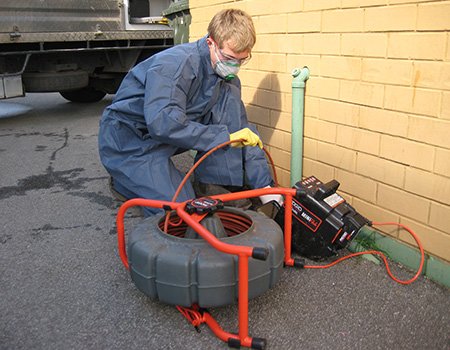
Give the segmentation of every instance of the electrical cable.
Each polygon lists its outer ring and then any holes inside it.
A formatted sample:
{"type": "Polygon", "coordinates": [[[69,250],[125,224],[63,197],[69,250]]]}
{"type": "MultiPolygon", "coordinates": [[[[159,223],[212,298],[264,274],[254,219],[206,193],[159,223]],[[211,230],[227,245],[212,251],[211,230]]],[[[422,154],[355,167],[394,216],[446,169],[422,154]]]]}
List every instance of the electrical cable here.
{"type": "MultiPolygon", "coordinates": [[[[204,154],[191,168],[187,173],[181,182],[176,191],[171,201],[175,202],[181,190],[190,177],[194,171],[200,164],[201,162],[214,152],[219,149],[229,145],[231,143],[244,141],[244,139],[239,139],[235,140],[230,140],[223,143],[213,148],[204,154]]],[[[170,222],[170,214],[169,211],[166,215],[163,231],[167,233],[169,224],[170,222]]]]}
{"type": "Polygon", "coordinates": [[[421,274],[424,263],[424,251],[421,243],[416,234],[410,229],[404,225],[399,223],[389,222],[373,222],[372,225],[380,226],[383,225],[396,225],[403,228],[409,232],[412,236],[416,242],[419,248],[421,256],[419,267],[415,275],[411,279],[407,280],[401,280],[395,277],[392,273],[389,266],[387,258],[384,253],[374,250],[359,252],[350,254],[340,258],[327,265],[306,265],[302,268],[309,269],[325,269],[333,266],[345,260],[355,257],[368,254],[377,255],[381,257],[385,265],[386,270],[390,278],[396,282],[405,285],[409,284],[415,281],[421,274]]]}
{"type": "MultiPolygon", "coordinates": [[[[253,223],[251,219],[241,215],[225,211],[217,211],[216,214],[220,220],[224,228],[227,237],[235,236],[246,231],[250,228],[253,223]]],[[[168,228],[167,234],[184,239],[188,226],[185,222],[180,219],[181,223],[178,222],[174,225],[171,224],[168,228]]],[[[158,225],[161,230],[163,229],[164,223],[162,222],[158,225]]],[[[175,214],[171,215],[171,220],[176,217],[179,217],[175,214]]]]}
{"type": "MultiPolygon", "coordinates": [[[[372,250],[354,253],[340,258],[327,265],[304,265],[303,268],[312,269],[325,269],[333,266],[345,260],[355,257],[367,254],[377,255],[381,257],[385,265],[386,270],[391,279],[400,284],[406,285],[412,283],[420,276],[424,263],[424,251],[421,243],[416,234],[410,229],[402,224],[390,222],[372,222],[371,226],[393,225],[397,225],[408,231],[412,236],[416,242],[419,248],[421,256],[419,267],[415,275],[410,280],[400,280],[393,275],[390,269],[386,255],[380,251],[372,250]]],[[[236,235],[248,230],[252,223],[251,220],[248,220],[242,216],[232,213],[220,211],[217,213],[221,221],[228,236],[236,235]]],[[[201,312],[195,304],[192,308],[188,308],[180,306],[175,306],[178,310],[195,328],[197,332],[200,332],[199,327],[202,323],[207,323],[210,327],[215,324],[215,320],[211,325],[208,322],[208,314],[201,312]]],[[[174,236],[183,237],[187,228],[187,224],[183,223],[181,217],[177,223],[170,222],[171,216],[177,217],[177,214],[173,215],[169,212],[167,212],[164,223],[163,231],[174,236]],[[169,222],[171,226],[169,233],[169,222]]],[[[240,139],[238,140],[231,140],[215,147],[203,155],[192,167],[187,173],[177,189],[172,199],[172,203],[176,200],[183,187],[199,164],[213,152],[234,142],[244,141],[240,139]]],[[[278,187],[278,181],[274,162],[271,156],[267,150],[263,148],[267,156],[272,167],[275,186],[278,187]]]]}
{"type": "Polygon", "coordinates": [[[177,310],[194,326],[197,332],[201,332],[200,331],[198,327],[199,325],[206,322],[202,314],[197,310],[193,308],[188,308],[180,306],[176,306],[177,310]]]}
{"type": "MultiPolygon", "coordinates": [[[[387,258],[382,252],[374,250],[353,253],[338,259],[327,265],[305,265],[304,268],[311,269],[325,269],[333,266],[345,260],[355,257],[368,254],[377,255],[381,257],[385,265],[389,277],[398,283],[405,285],[412,283],[419,277],[422,271],[424,263],[424,252],[423,247],[418,237],[411,229],[400,223],[388,222],[372,222],[372,226],[392,225],[396,225],[408,231],[414,239],[420,251],[421,257],[419,267],[415,275],[410,280],[400,280],[393,275],[390,269],[387,258]]],[[[211,154],[217,150],[226,146],[232,143],[245,141],[242,139],[238,139],[225,142],[213,148],[203,155],[191,168],[187,173],[177,189],[171,201],[175,201],[181,191],[182,188],[194,171],[200,164],[205,159],[211,154]]],[[[240,226],[240,220],[244,217],[230,213],[226,213],[228,221],[225,228],[229,234],[231,232],[237,234],[241,233],[240,229],[249,229],[244,226],[240,226]],[[230,225],[230,220],[236,224],[236,226],[230,225]]],[[[272,167],[275,186],[278,186],[278,181],[274,162],[269,152],[264,147],[263,149],[272,167]]],[[[164,232],[168,232],[169,223],[173,226],[179,226],[180,222],[173,224],[170,220],[170,213],[167,213],[164,225],[164,232]]],[[[222,215],[221,220],[225,217],[222,215]]]]}

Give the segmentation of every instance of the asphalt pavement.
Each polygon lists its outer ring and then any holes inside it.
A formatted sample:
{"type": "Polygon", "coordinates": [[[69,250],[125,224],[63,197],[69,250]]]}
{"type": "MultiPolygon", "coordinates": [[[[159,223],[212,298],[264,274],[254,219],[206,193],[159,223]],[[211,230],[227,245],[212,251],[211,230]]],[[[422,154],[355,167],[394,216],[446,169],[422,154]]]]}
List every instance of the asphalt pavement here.
{"type": "MultiPolygon", "coordinates": [[[[57,94],[30,94],[26,97],[0,101],[0,331],[0,349],[137,349],[226,349],[227,345],[216,338],[206,326],[202,325],[198,334],[174,307],[150,300],[136,288],[118,256],[115,217],[121,203],[114,199],[108,190],[108,175],[100,163],[97,150],[98,123],[103,109],[111,102],[111,96],[96,104],[77,104],[68,102],[57,94]]],[[[408,286],[398,284],[389,278],[382,266],[363,259],[353,259],[326,270],[301,270],[285,267],[277,286],[249,303],[249,331],[252,336],[266,338],[270,349],[450,349],[450,291],[423,277],[408,286]]],[[[226,331],[237,332],[237,306],[231,305],[210,310],[226,331]]],[[[393,272],[402,278],[409,278],[413,273],[393,263],[393,272]]],[[[130,229],[143,218],[131,213],[126,218],[126,229],[130,229]]],[[[189,167],[189,159],[176,160],[181,166],[189,167]]]]}

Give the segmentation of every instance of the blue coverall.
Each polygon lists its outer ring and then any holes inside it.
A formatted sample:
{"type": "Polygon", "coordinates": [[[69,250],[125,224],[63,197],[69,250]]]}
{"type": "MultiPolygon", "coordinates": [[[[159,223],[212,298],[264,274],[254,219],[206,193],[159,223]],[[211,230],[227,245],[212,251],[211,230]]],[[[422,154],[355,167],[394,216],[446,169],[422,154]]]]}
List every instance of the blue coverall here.
{"type": "MultiPolygon", "coordinates": [[[[100,123],[99,138],[99,152],[102,163],[113,179],[114,188],[129,199],[139,197],[160,200],[171,200],[184,175],[172,164],[171,156],[187,150],[197,150],[197,158],[212,148],[230,139],[230,134],[244,127],[249,127],[256,132],[255,128],[249,125],[241,98],[240,81],[236,78],[230,81],[225,81],[216,74],[212,68],[208,46],[205,37],[195,42],[176,46],[156,54],[137,65],[126,75],[111,105],[105,109],[100,123]]],[[[211,184],[241,186],[245,184],[252,188],[259,188],[274,184],[263,150],[258,147],[237,148],[227,147],[217,151],[207,158],[196,170],[195,177],[197,181],[211,184]]],[[[196,197],[192,185],[187,182],[177,200],[182,201],[196,197]]],[[[152,215],[160,210],[149,208],[144,210],[144,215],[152,215]]]]}

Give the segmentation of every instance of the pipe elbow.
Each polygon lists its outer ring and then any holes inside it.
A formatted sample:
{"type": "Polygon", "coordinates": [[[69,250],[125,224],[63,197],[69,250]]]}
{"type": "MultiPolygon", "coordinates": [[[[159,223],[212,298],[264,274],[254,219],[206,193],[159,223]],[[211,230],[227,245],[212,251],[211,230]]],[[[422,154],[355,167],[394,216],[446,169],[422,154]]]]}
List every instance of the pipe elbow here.
{"type": "Polygon", "coordinates": [[[305,86],[305,82],[309,79],[310,75],[309,69],[306,65],[302,68],[294,68],[291,74],[292,74],[293,78],[292,86],[295,87],[303,87],[305,86]]]}

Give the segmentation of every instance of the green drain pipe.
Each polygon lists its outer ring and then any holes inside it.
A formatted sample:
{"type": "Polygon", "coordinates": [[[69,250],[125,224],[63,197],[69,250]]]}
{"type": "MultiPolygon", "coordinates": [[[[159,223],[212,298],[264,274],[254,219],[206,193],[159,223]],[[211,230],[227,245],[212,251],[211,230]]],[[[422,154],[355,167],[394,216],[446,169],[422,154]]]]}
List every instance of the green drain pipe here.
{"type": "Polygon", "coordinates": [[[291,161],[290,182],[291,188],[297,182],[302,179],[303,146],[304,107],[306,81],[309,79],[309,70],[306,66],[301,69],[295,68],[291,73],[293,77],[292,86],[292,121],[291,144],[291,161]]]}

